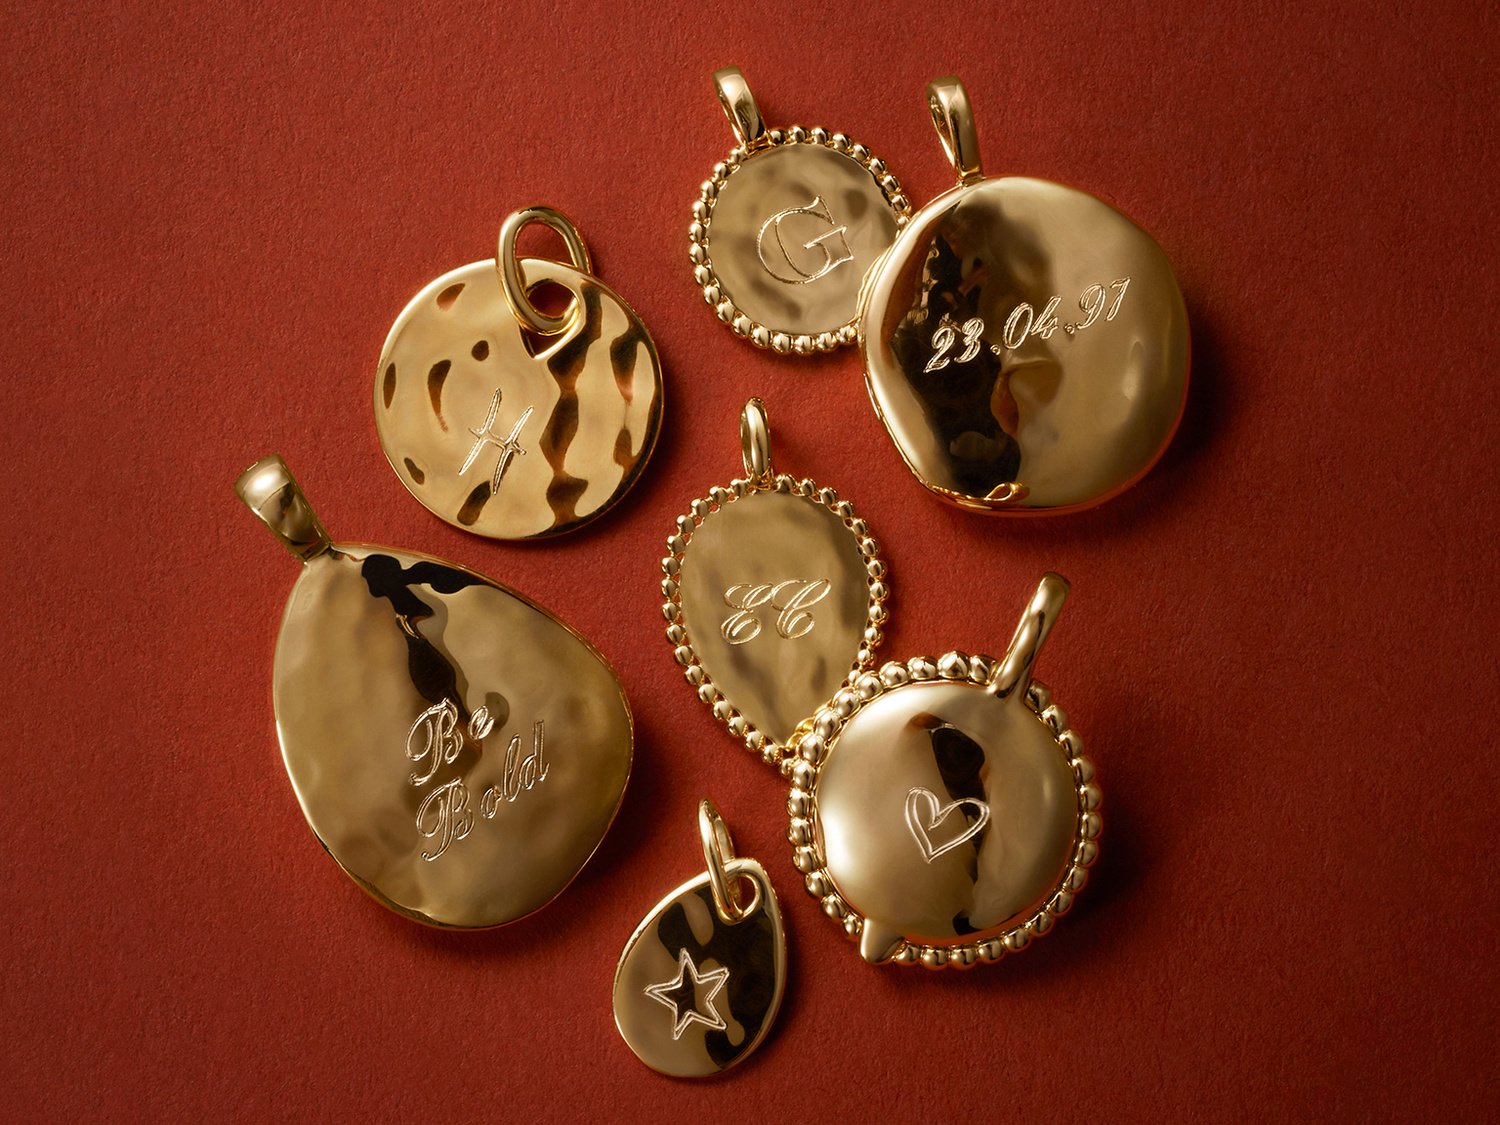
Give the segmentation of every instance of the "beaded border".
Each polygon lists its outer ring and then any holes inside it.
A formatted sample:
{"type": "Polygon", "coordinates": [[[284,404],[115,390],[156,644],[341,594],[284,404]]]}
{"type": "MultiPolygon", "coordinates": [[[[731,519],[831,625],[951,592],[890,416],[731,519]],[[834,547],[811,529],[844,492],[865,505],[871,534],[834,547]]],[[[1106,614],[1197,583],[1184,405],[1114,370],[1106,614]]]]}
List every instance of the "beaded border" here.
{"type": "MultiPolygon", "coordinates": [[[[814,335],[778,332],[753,320],[735,305],[715,272],[708,250],[709,228],[718,194],[729,178],[742,164],[764,149],[758,148],[753,154],[740,144],[722,161],[713,166],[711,178],[702,183],[699,200],[692,205],[693,221],[689,228],[690,252],[695,282],[700,286],[705,301],[736,335],[781,354],[827,352],[855,342],[857,316],[835,330],[814,335]]],[[[898,232],[907,224],[912,210],[897,178],[889,173],[884,162],[842,133],[831,134],[820,126],[809,130],[795,124],[789,128],[768,131],[764,136],[771,147],[792,144],[819,144],[857,161],[869,172],[895,214],[898,232]]]]}
{"type": "Polygon", "coordinates": [[[788,474],[776,474],[768,485],[758,485],[747,479],[734,479],[728,487],[711,487],[707,497],[693,500],[688,514],[677,517],[675,533],[667,538],[668,555],[662,559],[665,633],[688,682],[696,689],[699,699],[711,707],[714,717],[750,750],[759,753],[763,761],[789,776],[792,748],[755,728],[722,694],[701,663],[683,622],[679,578],[684,555],[697,528],[715,513],[744,496],[760,491],[785,493],[825,507],[841,519],[856,540],[865,565],[868,590],[867,622],[861,645],[840,690],[873,664],[875,650],[883,639],[881,627],[889,616],[884,604],[889,595],[884,561],[880,559],[878,542],[869,536],[867,523],[856,515],[852,504],[831,488],[821,488],[810,479],[797,480],[788,474]]]}
{"type": "MultiPolygon", "coordinates": [[[[979,685],[988,685],[1000,663],[994,657],[948,652],[935,661],[925,657],[887,663],[876,673],[862,674],[818,712],[798,744],[796,761],[789,771],[792,785],[787,805],[790,820],[787,837],[793,846],[794,865],[804,874],[806,891],[821,902],[824,913],[840,922],[850,939],[859,939],[865,920],[838,893],[827,867],[817,820],[816,789],[823,760],[847,721],[865,704],[906,683],[942,680],[965,681],[979,685]]],[[[1026,701],[1050,730],[1073,770],[1078,803],[1078,818],[1069,865],[1040,908],[1021,924],[991,938],[954,945],[924,945],[903,940],[889,959],[902,964],[919,963],[931,969],[972,967],[975,963],[997,961],[1028,946],[1032,939],[1050,932],[1055,919],[1068,911],[1087,878],[1087,869],[1098,856],[1097,838],[1101,829],[1100,796],[1092,765],[1081,753],[1081,739],[1067,728],[1066,713],[1051,703],[1051,691],[1035,680],[1027,690],[1026,701]]]]}

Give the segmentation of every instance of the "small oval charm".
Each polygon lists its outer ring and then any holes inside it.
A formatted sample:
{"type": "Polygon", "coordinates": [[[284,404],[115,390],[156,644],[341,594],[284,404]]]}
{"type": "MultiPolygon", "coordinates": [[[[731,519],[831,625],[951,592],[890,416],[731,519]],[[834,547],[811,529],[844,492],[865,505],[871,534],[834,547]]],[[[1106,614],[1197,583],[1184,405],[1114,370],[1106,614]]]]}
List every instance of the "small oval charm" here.
{"type": "Polygon", "coordinates": [[[654,343],[640,319],[624,300],[592,274],[588,251],[572,222],[551,208],[535,207],[512,213],[502,226],[497,258],[467,265],[439,277],[413,298],[390,329],[374,381],[374,410],[380,441],[391,466],[411,494],[437,516],[462,529],[502,540],[559,536],[607,512],[637,480],[654,448],[662,415],[662,378],[654,343]],[[534,221],[556,229],[569,248],[572,264],[516,257],[518,231],[534,221]],[[566,313],[556,317],[536,309],[528,294],[545,282],[564,288],[573,297],[566,313]]]}
{"type": "Polygon", "coordinates": [[[759,399],[751,399],[742,413],[741,428],[746,477],[712,489],[677,520],[677,530],[667,541],[671,554],[663,560],[666,634],[687,679],[732,734],[775,766],[795,749],[790,744],[800,725],[852,676],[871,665],[886,616],[885,566],[865,525],[833,490],[771,471],[766,413],[759,399]]]}
{"type": "Polygon", "coordinates": [[[710,800],[700,804],[700,826],[709,870],[673,891],[653,908],[628,940],[617,967],[612,993],[616,1026],[631,1049],[647,1066],[674,1077],[703,1077],[719,1073],[739,1063],[763,1041],[779,1010],[786,974],[785,938],[777,898],[762,866],[753,859],[734,858],[726,827],[710,800]],[[751,896],[745,901],[738,888],[750,884],[751,896]]]}
{"type": "Polygon", "coordinates": [[[1091,767],[1046,688],[1031,681],[1031,666],[1066,597],[1066,581],[1048,573],[1032,599],[1003,661],[951,652],[935,661],[920,657],[861,677],[818,714],[792,773],[790,838],[797,868],[808,874],[807,887],[859,944],[864,959],[963,968],[1022,949],[1069,908],[1097,853],[1099,791],[1091,767]]]}
{"type": "Polygon", "coordinates": [[[615,816],[629,775],[633,750],[632,716],[612,668],[584,638],[535,603],[471,571],[422,555],[376,547],[333,545],[280,457],[267,457],[246,471],[235,489],[305,565],[285,608],[276,650],[273,701],[285,765],[306,818],[322,845],[359,885],[392,911],[434,926],[470,929],[499,926],[533,913],[561,892],[590,858],[615,816]]]}
{"type": "Polygon", "coordinates": [[[1150,236],[1109,205],[1082,191],[1033,178],[981,176],[974,125],[962,84],[952,77],[929,85],[929,104],[960,183],[919,210],[866,281],[858,332],[871,399],[909,468],[928,489],[963,508],[998,513],[1062,512],[1092,507],[1132,485],[1158,460],[1176,430],[1184,408],[1189,368],[1189,330],[1183,300],[1167,256],[1150,236]]]}
{"type": "Polygon", "coordinates": [[[740,69],[728,66],[713,75],[719,98],[736,136],[737,145],[706,181],[694,206],[690,237],[694,276],[708,305],[738,335],[777,353],[812,354],[855,342],[860,285],[867,269],[888,249],[910,210],[897,180],[865,147],[821,128],[768,130],[740,69]]]}

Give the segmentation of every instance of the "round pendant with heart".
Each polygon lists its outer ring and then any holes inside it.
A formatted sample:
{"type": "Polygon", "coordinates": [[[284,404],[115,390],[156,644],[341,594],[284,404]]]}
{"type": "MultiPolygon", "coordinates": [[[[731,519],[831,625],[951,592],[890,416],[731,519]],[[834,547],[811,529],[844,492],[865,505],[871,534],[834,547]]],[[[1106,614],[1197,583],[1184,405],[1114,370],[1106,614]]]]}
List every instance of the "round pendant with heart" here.
{"type": "Polygon", "coordinates": [[[1043,578],[1002,661],[950,651],[936,661],[920,657],[859,676],[819,711],[798,744],[791,777],[789,838],[808,890],[859,944],[866,961],[965,967],[1023,949],[1069,908],[1097,854],[1100,794],[1089,763],[1046,687],[1031,680],[1031,666],[1067,595],[1066,580],[1050,573],[1043,578]]]}

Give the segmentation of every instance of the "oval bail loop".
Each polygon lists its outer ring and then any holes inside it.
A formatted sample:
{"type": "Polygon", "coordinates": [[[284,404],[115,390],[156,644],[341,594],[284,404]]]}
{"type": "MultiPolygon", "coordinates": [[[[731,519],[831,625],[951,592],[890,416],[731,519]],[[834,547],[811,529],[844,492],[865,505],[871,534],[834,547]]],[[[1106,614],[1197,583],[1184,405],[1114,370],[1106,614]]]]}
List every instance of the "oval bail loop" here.
{"type": "Polygon", "coordinates": [[[592,263],[586,246],[576,227],[565,215],[553,208],[539,205],[517,210],[506,217],[500,228],[496,260],[502,293],[511,312],[523,326],[542,336],[557,335],[571,326],[579,312],[579,302],[575,296],[568,310],[560,316],[546,314],[537,309],[528,296],[528,287],[522,273],[516,249],[518,236],[523,228],[532,223],[541,223],[554,231],[564,240],[572,266],[580,272],[592,274],[592,263]]]}
{"type": "Polygon", "coordinates": [[[1069,583],[1062,576],[1048,571],[1042,578],[1019,622],[1004,658],[991,680],[987,690],[1003,699],[1019,691],[1024,694],[1031,681],[1031,670],[1040,649],[1054,625],[1069,592],[1069,583]]]}
{"type": "Polygon", "coordinates": [[[765,124],[753,95],[739,67],[730,66],[717,70],[713,76],[716,92],[739,145],[750,151],[763,145],[767,141],[765,124]]]}
{"type": "Polygon", "coordinates": [[[964,85],[957,77],[951,75],[931,81],[927,88],[927,98],[934,124],[946,155],[958,176],[958,181],[961,186],[973,183],[983,178],[981,167],[978,141],[970,104],[964,85]]]}
{"type": "Polygon", "coordinates": [[[734,881],[747,874],[747,865],[735,858],[731,839],[726,824],[711,799],[704,798],[699,805],[699,827],[716,911],[724,924],[733,925],[748,919],[761,905],[761,894],[759,883],[751,877],[754,892],[748,904],[741,902],[734,881]]]}
{"type": "Polygon", "coordinates": [[[307,562],[332,546],[328,535],[281,456],[273,454],[259,460],[244,471],[235,483],[234,491],[254,514],[266,524],[288,550],[301,561],[307,562]]]}
{"type": "Polygon", "coordinates": [[[770,440],[768,418],[762,400],[756,397],[749,399],[742,411],[740,428],[745,472],[750,482],[758,486],[768,486],[773,478],[770,461],[770,440]]]}

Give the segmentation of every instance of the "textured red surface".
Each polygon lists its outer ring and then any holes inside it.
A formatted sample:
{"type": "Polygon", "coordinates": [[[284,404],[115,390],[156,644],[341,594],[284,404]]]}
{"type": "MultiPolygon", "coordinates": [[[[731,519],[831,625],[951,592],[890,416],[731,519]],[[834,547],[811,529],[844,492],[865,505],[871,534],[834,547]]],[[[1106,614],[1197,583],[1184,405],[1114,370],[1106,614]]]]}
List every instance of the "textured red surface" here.
{"type": "Polygon", "coordinates": [[[11,5],[3,25],[6,378],[8,619],[0,1083],[11,1116],[594,1119],[804,1111],[862,1120],[1483,1117],[1497,1113],[1495,797],[1497,444],[1494,79],[1500,25],[1490,5],[1243,4],[1237,13],[1176,1],[1150,5],[839,7],[812,19],[791,3],[755,12],[413,3],[399,16],[222,4],[11,5]],[[1156,234],[1175,263],[1194,323],[1195,379],[1184,429],[1163,464],[1129,495],[1083,516],[1019,524],[940,508],[903,469],[867,402],[854,353],[802,363],[751,350],[717,326],[690,283],[685,230],[698,183],[731,143],[708,74],[741,64],[771,121],[843,128],[884,156],[919,203],[949,183],[920,95],[928,78],[959,71],[975,102],[988,169],[1052,177],[1101,193],[1156,234]],[[896,593],[885,656],[999,648],[1042,569],[1067,573],[1075,593],[1040,667],[1098,762],[1106,799],[1103,857],[1074,915],[1025,956],[965,975],[867,968],[801,889],[788,859],[781,787],[695,704],[660,635],[658,557],[673,518],[689,499],[738,470],[736,408],[753,392],[769,403],[779,466],[833,485],[857,502],[888,553],[896,593]],[[617,666],[638,714],[638,767],[617,827],[573,890],[533,920],[482,936],[431,933],[383,912],[344,878],[307,831],[280,766],[268,691],[272,637],[296,568],[229,492],[240,468],[273,449],[284,453],[337,538],[405,545],[459,561],[532,593],[595,640],[617,666]],[[449,529],[410,500],[382,459],[367,403],[380,341],[406,299],[440,271],[490,254],[502,214],[535,201],[562,207],[586,233],[599,271],[653,328],[669,382],[664,441],[635,494],[598,530],[540,547],[496,545],[449,529]],[[792,980],[779,1027],[755,1059],[718,1085],[675,1084],[640,1067],[612,1027],[609,985],[620,946],[648,905],[699,868],[692,810],[709,793],[778,881],[790,931],[792,980]]]}

